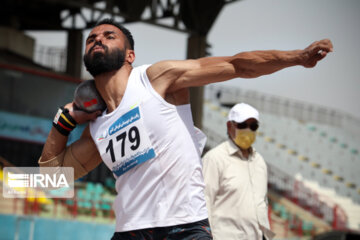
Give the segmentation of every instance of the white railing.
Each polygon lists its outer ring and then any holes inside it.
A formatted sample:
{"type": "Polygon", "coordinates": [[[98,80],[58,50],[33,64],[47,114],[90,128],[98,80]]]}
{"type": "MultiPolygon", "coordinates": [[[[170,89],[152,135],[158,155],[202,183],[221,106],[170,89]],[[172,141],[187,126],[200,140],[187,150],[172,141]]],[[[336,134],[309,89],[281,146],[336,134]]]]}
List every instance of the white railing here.
{"type": "Polygon", "coordinates": [[[67,55],[66,50],[65,48],[57,47],[53,47],[37,45],[35,48],[34,59],[35,62],[46,67],[48,67],[57,72],[65,72],[66,70],[66,60],[67,55]]]}
{"type": "Polygon", "coordinates": [[[205,88],[205,97],[211,100],[215,100],[223,104],[234,104],[240,102],[245,102],[257,108],[261,112],[284,116],[297,119],[301,121],[315,122],[341,128],[347,131],[351,134],[355,134],[360,135],[360,119],[338,110],[326,107],[287,98],[275,96],[268,94],[260,93],[256,91],[239,89],[239,88],[230,87],[215,85],[210,85],[205,88]]]}

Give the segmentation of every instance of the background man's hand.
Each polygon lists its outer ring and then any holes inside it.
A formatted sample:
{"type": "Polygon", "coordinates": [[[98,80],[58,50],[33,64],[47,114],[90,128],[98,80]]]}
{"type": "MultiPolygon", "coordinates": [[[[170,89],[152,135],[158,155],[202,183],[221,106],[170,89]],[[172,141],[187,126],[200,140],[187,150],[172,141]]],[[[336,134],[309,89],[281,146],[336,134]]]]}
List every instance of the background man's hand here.
{"type": "Polygon", "coordinates": [[[324,40],[317,41],[313,43],[302,51],[303,58],[302,65],[305,67],[309,68],[314,67],[317,63],[319,61],[324,58],[327,54],[328,52],[332,52],[333,51],[333,47],[332,42],[328,39],[322,39],[324,40]]]}
{"type": "Polygon", "coordinates": [[[86,123],[86,122],[95,120],[101,113],[101,111],[97,111],[92,113],[88,113],[84,111],[79,110],[75,110],[74,105],[75,107],[74,102],[72,102],[65,105],[65,108],[68,109],[71,116],[78,124],[81,124],[86,123]]]}

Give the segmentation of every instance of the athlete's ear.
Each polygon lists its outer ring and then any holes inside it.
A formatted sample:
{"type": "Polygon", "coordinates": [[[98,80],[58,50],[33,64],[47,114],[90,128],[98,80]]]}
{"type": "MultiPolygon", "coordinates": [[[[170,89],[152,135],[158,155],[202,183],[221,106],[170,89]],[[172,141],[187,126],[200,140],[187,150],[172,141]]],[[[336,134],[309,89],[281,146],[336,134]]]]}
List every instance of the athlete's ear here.
{"type": "Polygon", "coordinates": [[[135,60],[135,54],[134,50],[126,50],[126,56],[125,61],[126,61],[131,65],[135,60]]]}

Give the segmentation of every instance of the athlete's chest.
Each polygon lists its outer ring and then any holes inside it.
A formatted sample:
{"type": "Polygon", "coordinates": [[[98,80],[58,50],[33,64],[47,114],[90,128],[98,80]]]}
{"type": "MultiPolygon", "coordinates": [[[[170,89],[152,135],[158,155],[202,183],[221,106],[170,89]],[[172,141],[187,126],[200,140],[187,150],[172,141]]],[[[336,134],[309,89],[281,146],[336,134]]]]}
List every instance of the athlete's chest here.
{"type": "Polygon", "coordinates": [[[148,128],[146,127],[144,118],[143,105],[140,103],[133,106],[114,111],[111,116],[97,123],[94,127],[92,135],[101,157],[104,162],[116,176],[120,176],[134,167],[141,164],[146,161],[150,160],[156,156],[153,146],[150,140],[148,128]]]}

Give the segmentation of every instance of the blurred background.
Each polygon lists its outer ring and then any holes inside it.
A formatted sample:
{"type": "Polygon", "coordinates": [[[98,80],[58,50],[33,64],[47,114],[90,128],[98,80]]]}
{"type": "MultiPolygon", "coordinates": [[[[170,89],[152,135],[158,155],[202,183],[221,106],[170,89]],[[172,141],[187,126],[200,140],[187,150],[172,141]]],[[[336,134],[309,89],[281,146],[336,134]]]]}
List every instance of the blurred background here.
{"type": "MultiPolygon", "coordinates": [[[[330,54],[314,68],[293,67],[274,74],[253,79],[237,79],[190,90],[194,121],[208,136],[206,151],[226,139],[226,118],[229,108],[239,102],[249,103],[260,111],[260,126],[255,147],[263,156],[268,165],[269,177],[269,212],[272,229],[276,232],[276,239],[357,239],[360,228],[360,81],[360,27],[360,2],[356,0],[305,0],[301,1],[277,0],[110,0],[106,1],[82,0],[2,0],[0,24],[0,166],[36,166],[57,108],[72,100],[75,87],[83,80],[92,78],[83,67],[82,58],[85,40],[93,24],[104,17],[113,17],[130,29],[135,39],[136,58],[134,66],[153,63],[161,60],[233,55],[242,51],[277,49],[281,50],[302,49],[318,39],[330,38],[334,45],[334,52],[330,54]]],[[[37,199],[30,196],[24,199],[7,199],[0,195],[0,239],[110,239],[114,230],[114,216],[111,205],[116,193],[111,172],[102,164],[95,170],[76,182],[76,196],[72,199],[37,199]]],[[[79,138],[84,126],[80,126],[69,136],[69,144],[79,138]]]]}

